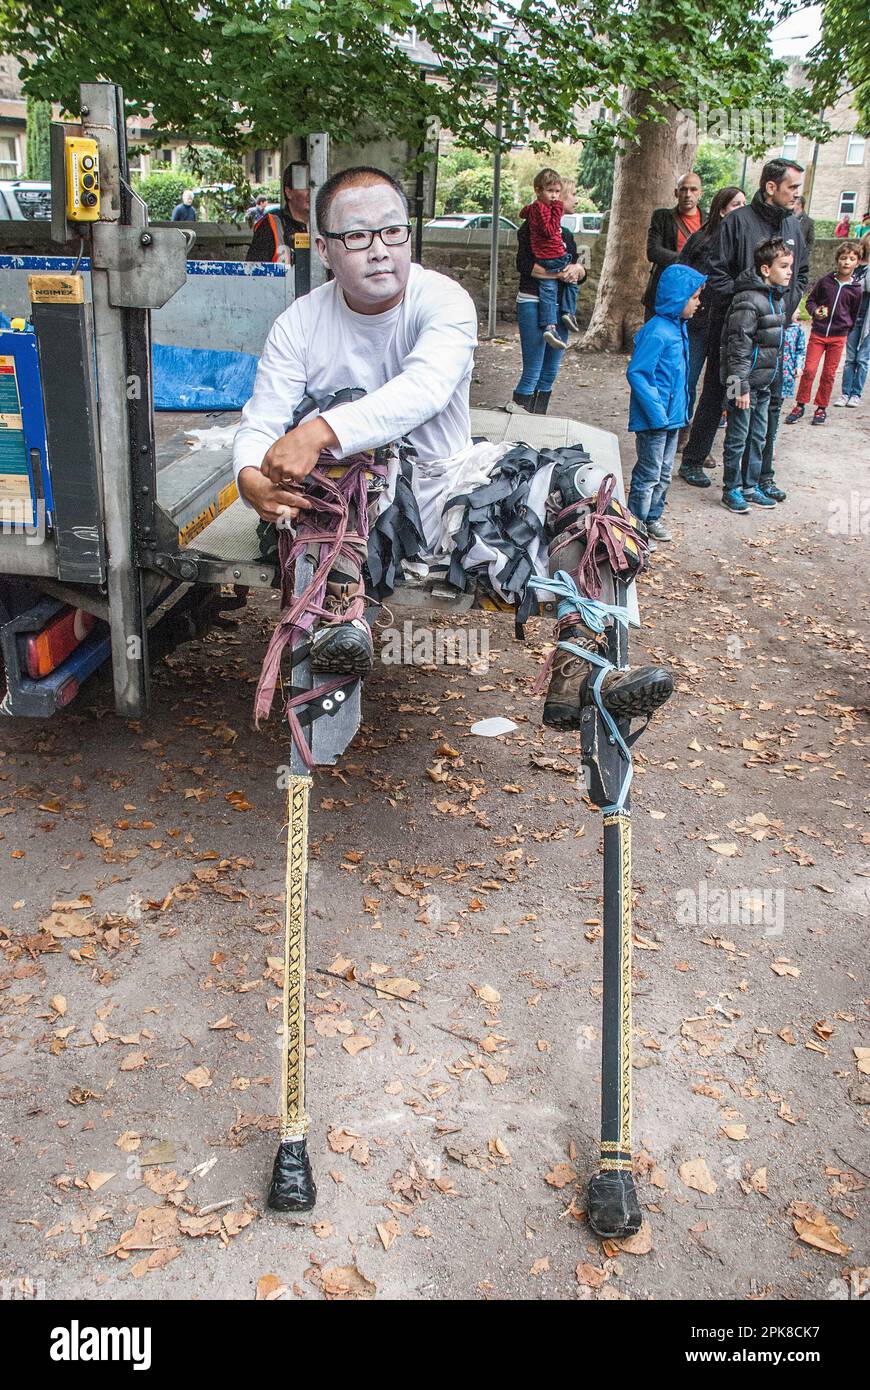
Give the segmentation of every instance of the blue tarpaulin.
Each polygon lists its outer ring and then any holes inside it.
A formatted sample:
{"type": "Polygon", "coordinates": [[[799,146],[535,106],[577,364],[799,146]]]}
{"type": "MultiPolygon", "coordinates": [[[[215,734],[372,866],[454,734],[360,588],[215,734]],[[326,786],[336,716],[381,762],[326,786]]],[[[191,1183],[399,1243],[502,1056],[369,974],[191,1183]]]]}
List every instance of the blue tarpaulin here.
{"type": "Polygon", "coordinates": [[[255,355],[230,351],[175,347],[153,344],[154,406],[157,411],[212,411],[241,409],[253,393],[254,381],[259,358],[255,355]]]}

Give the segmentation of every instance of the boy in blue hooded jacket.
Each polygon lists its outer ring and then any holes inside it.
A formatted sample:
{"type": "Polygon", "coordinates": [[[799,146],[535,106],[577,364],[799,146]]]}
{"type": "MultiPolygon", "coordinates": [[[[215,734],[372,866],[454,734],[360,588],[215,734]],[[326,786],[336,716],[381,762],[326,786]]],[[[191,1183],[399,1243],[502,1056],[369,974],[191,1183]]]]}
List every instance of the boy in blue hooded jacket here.
{"type": "Polygon", "coordinates": [[[664,269],[657,288],[654,315],[635,335],[633,353],[627,369],[631,395],[628,429],[636,435],[637,461],[632,473],[627,504],[634,516],[645,523],[649,534],[656,542],[672,540],[662,520],[680,428],[687,423],[689,412],[688,383],[688,342],[686,322],[699,308],[700,292],[706,277],[685,264],[671,264],[664,269]]]}

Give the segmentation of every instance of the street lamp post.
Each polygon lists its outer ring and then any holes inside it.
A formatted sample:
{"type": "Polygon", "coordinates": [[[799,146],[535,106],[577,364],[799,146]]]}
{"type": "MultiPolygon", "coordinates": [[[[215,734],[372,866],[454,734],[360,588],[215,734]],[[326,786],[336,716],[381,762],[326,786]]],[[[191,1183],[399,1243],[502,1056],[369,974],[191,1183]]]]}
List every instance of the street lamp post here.
{"type": "Polygon", "coordinates": [[[488,307],[487,336],[491,338],[496,335],[500,220],[501,146],[503,135],[501,51],[507,40],[507,32],[499,34],[499,50],[496,60],[497,65],[495,98],[496,104],[495,138],[496,144],[493,166],[493,185],[488,307]]]}

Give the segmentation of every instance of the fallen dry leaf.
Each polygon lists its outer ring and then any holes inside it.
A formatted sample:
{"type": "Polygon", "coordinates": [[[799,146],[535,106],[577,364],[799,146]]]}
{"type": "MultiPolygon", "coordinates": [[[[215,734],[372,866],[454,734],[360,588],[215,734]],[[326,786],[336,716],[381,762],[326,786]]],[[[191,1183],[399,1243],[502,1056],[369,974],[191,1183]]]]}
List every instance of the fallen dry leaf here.
{"type": "Polygon", "coordinates": [[[610,1276],[609,1270],[598,1268],[586,1262],[581,1262],[576,1267],[575,1275],[577,1283],[593,1289],[599,1289],[606,1283],[610,1276]]]}
{"type": "Polygon", "coordinates": [[[839,1229],[831,1224],[820,1210],[805,1202],[795,1201],[789,1208],[789,1213],[793,1218],[793,1226],[800,1240],[827,1253],[844,1256],[850,1253],[850,1249],[840,1238],[839,1229]]]}
{"type": "Polygon", "coordinates": [[[779,976],[783,976],[800,977],[800,969],[784,961],[775,961],[771,963],[771,970],[779,976]]]}
{"type": "Polygon", "coordinates": [[[401,1233],[401,1227],[399,1221],[394,1217],[384,1223],[376,1225],[376,1229],[385,1251],[389,1250],[394,1241],[401,1233]]]}
{"type": "Polygon", "coordinates": [[[119,1066],[119,1070],[127,1072],[137,1070],[144,1066],[147,1061],[147,1057],[145,1053],[141,1051],[132,1051],[124,1056],[119,1066]]]}
{"type": "Polygon", "coordinates": [[[376,996],[382,998],[397,997],[407,1000],[420,990],[419,982],[403,977],[392,977],[377,981],[376,996]]]}
{"type": "Polygon", "coordinates": [[[856,1059],[857,1071],[863,1075],[870,1075],[870,1048],[857,1046],[852,1048],[856,1059]]]}
{"type": "Polygon", "coordinates": [[[649,1253],[652,1249],[652,1228],[649,1220],[644,1219],[640,1228],[635,1234],[613,1242],[620,1251],[638,1256],[649,1253]]]}
{"type": "Polygon", "coordinates": [[[209,1087],[213,1084],[209,1069],[202,1064],[184,1075],[183,1079],[190,1085],[196,1089],[199,1090],[209,1087]]]}
{"type": "Polygon", "coordinates": [[[115,1172],[101,1172],[92,1170],[86,1176],[84,1180],[85,1184],[92,1192],[97,1190],[108,1182],[116,1175],[115,1172]]]}
{"type": "Polygon", "coordinates": [[[684,1163],[678,1169],[680,1180],[688,1187],[708,1195],[714,1194],[717,1190],[717,1186],[709,1170],[706,1160],[700,1157],[684,1163]]]}
{"type": "Polygon", "coordinates": [[[734,1141],[741,1141],[745,1139],[747,1135],[747,1124],[734,1123],[722,1126],[724,1134],[730,1139],[734,1141]]]}
{"type": "Polygon", "coordinates": [[[355,1265],[343,1267],[329,1267],[321,1272],[321,1285],[325,1297],[333,1300],[373,1299],[376,1292],[376,1285],[365,1277],[355,1265]]]}
{"type": "Polygon", "coordinates": [[[287,1292],[287,1286],[282,1283],[278,1276],[271,1274],[267,1274],[260,1277],[256,1287],[255,1301],[273,1301],[281,1298],[283,1294],[287,1292]]]}
{"type": "Polygon", "coordinates": [[[545,1181],[550,1185],[557,1189],[561,1189],[576,1179],[577,1175],[574,1169],[566,1162],[555,1164],[551,1172],[545,1176],[545,1181]]]}
{"type": "Polygon", "coordinates": [[[494,1004],[501,1002],[501,994],[495,989],[487,985],[478,986],[473,984],[470,986],[478,998],[485,1002],[494,1004]]]}

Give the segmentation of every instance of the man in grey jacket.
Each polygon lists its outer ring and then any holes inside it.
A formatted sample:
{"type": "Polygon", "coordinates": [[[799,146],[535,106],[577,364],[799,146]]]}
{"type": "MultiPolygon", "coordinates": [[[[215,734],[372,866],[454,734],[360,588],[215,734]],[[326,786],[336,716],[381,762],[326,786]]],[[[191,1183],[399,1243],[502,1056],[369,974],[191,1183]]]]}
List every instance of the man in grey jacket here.
{"type": "MultiPolygon", "coordinates": [[[[691,435],[685,449],[679,476],[693,486],[708,487],[711,481],[702,470],[715,441],[723,403],[720,375],[720,337],[725,318],[740,273],[753,267],[755,247],[774,236],[781,238],[793,255],[791,279],[784,293],[786,324],[790,321],[807,287],[809,278],[809,253],[794,210],[804,168],[790,159],[768,160],[761,172],[759,188],[750,203],[724,217],[709,253],[708,291],[712,299],[710,341],[703,391],[693,418],[691,435]]],[[[759,486],[771,500],[783,502],[787,496],[774,482],[773,454],[782,403],[781,360],[771,388],[771,397],[759,486]]]]}

